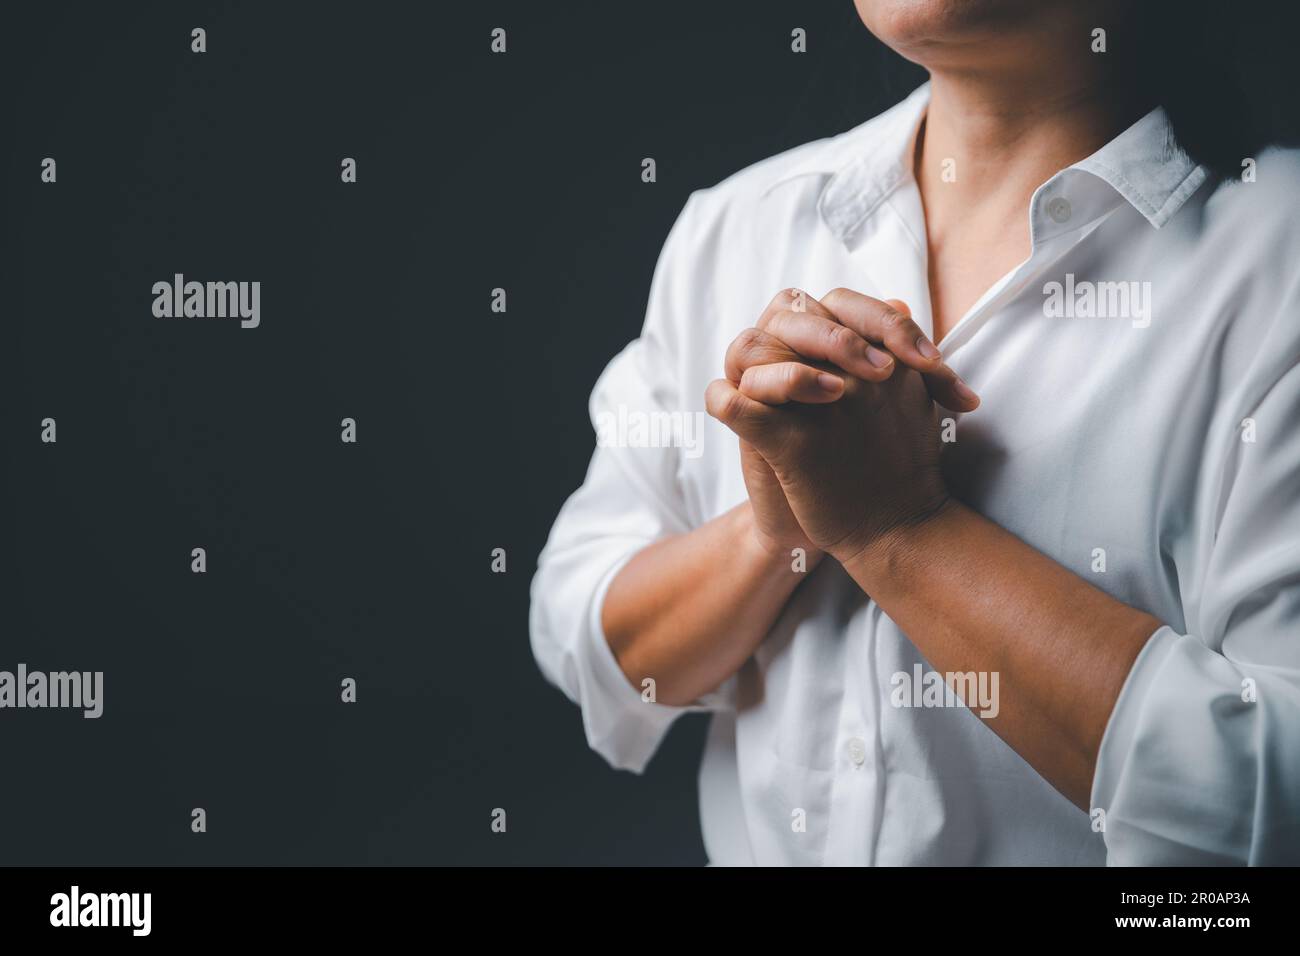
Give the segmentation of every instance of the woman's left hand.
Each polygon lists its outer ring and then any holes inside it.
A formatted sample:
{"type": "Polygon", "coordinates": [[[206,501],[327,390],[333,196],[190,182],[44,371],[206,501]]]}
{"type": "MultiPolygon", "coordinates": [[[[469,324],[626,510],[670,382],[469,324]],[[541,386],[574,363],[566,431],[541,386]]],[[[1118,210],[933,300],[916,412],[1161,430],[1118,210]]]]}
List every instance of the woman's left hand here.
{"type": "MultiPolygon", "coordinates": [[[[942,446],[936,407],[919,372],[898,366],[884,382],[867,382],[818,361],[771,361],[772,350],[733,349],[728,354],[728,372],[733,378],[714,381],[706,391],[706,409],[759,453],[775,473],[796,519],[811,542],[843,563],[869,548],[886,535],[937,512],[949,497],[939,469],[942,446]],[[841,383],[842,395],[830,403],[807,403],[798,397],[808,392],[810,379],[831,374],[841,383]]],[[[753,339],[749,331],[736,341],[753,339]]]]}

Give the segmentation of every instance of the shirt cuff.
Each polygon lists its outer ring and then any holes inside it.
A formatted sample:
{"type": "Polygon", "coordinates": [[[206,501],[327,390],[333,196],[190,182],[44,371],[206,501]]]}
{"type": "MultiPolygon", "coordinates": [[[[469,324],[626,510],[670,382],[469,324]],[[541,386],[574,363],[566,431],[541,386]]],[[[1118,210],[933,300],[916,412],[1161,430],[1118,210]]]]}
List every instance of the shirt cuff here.
{"type": "Polygon", "coordinates": [[[673,722],[683,714],[707,709],[704,701],[689,706],[671,706],[644,700],[642,688],[633,686],[628,680],[609,646],[601,618],[604,601],[611,583],[634,554],[628,554],[617,562],[605,575],[596,590],[589,612],[588,626],[583,629],[589,644],[582,656],[590,662],[592,680],[598,692],[583,707],[584,725],[590,746],[616,767],[638,773],[643,771],[673,722]]]}
{"type": "Polygon", "coordinates": [[[1145,703],[1149,700],[1152,685],[1181,636],[1167,625],[1156,630],[1140,651],[1122,687],[1111,714],[1100,745],[1090,796],[1090,809],[1106,811],[1110,808],[1122,781],[1129,756],[1134,747],[1145,703]]]}

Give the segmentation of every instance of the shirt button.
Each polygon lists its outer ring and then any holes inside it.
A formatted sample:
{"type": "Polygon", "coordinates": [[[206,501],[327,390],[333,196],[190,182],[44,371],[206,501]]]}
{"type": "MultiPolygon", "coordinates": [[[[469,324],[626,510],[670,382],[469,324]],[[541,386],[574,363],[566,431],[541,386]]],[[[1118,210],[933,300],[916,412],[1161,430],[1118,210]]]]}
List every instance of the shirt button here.
{"type": "Polygon", "coordinates": [[[847,742],[847,748],[850,759],[855,766],[861,766],[865,763],[866,757],[866,746],[864,741],[858,737],[852,737],[847,742]]]}
{"type": "Polygon", "coordinates": [[[1058,197],[1053,199],[1047,204],[1046,209],[1050,218],[1057,223],[1065,223],[1070,219],[1072,212],[1072,207],[1068,200],[1063,197],[1058,197]]]}

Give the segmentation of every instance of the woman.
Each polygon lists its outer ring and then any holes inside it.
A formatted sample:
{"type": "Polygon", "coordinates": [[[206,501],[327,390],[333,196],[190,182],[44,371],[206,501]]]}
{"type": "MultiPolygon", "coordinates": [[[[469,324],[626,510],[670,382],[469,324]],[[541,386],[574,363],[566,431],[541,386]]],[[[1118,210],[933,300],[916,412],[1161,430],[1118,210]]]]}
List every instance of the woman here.
{"type": "Polygon", "coordinates": [[[557,521],[533,582],[532,645],[544,672],[581,705],[589,744],[616,766],[640,771],[677,715],[702,708],[715,712],[699,783],[706,848],[713,863],[923,864],[1264,863],[1300,861],[1300,232],[1300,155],[1264,145],[1274,137],[1211,81],[1240,50],[1207,59],[1187,40],[1186,11],[1138,20],[1126,4],[1028,0],[857,0],[863,22],[885,44],[929,70],[930,81],[895,108],[850,132],[778,155],[692,196],[661,253],[642,336],[609,364],[592,395],[593,416],[621,408],[661,415],[704,407],[711,418],[699,451],[604,443],[557,521]]]}

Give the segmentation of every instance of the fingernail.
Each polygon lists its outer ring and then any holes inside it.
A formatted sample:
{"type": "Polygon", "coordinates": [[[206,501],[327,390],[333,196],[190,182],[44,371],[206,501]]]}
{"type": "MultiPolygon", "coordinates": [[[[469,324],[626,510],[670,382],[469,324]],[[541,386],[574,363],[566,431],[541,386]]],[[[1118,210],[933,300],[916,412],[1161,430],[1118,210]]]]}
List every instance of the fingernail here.
{"type": "Polygon", "coordinates": [[[825,391],[833,393],[839,392],[842,386],[842,380],[835,376],[827,373],[819,373],[817,379],[818,385],[825,391]]]}
{"type": "Polygon", "coordinates": [[[886,353],[871,346],[866,346],[866,357],[869,363],[874,367],[878,369],[883,369],[889,367],[893,362],[893,358],[886,353]]]}
{"type": "Polygon", "coordinates": [[[958,396],[967,401],[980,401],[977,395],[961,378],[956,377],[953,382],[953,389],[958,396]]]}
{"type": "Polygon", "coordinates": [[[916,345],[918,350],[925,358],[933,360],[941,357],[939,350],[926,338],[923,336],[916,339],[916,345]]]}

